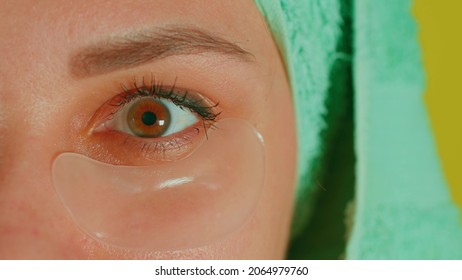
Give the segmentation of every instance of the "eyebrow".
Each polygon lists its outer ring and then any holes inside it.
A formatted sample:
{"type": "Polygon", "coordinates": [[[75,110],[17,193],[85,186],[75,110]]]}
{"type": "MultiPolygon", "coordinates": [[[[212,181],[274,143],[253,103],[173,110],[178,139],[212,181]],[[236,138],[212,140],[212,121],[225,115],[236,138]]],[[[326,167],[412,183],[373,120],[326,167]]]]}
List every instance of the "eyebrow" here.
{"type": "Polygon", "coordinates": [[[81,78],[102,74],[122,69],[133,67],[153,61],[176,55],[189,55],[210,52],[232,57],[245,62],[249,62],[254,60],[255,56],[238,45],[218,36],[200,29],[184,27],[171,27],[167,28],[160,28],[150,31],[142,31],[125,35],[118,37],[111,37],[107,41],[100,43],[81,49],[70,58],[70,72],[74,77],[81,78]]]}

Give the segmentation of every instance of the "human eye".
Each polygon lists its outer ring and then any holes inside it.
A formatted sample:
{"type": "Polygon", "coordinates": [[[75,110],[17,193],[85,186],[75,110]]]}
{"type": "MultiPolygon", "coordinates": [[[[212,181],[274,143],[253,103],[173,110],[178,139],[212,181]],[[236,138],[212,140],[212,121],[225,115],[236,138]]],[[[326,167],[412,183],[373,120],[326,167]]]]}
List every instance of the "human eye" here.
{"type": "MultiPolygon", "coordinates": [[[[101,97],[99,109],[88,111],[94,114],[83,134],[90,142],[88,154],[65,152],[55,158],[52,168],[53,183],[61,199],[78,225],[88,234],[103,243],[134,249],[173,250],[191,248],[208,244],[240,228],[251,217],[263,186],[265,165],[265,155],[262,136],[247,120],[236,118],[222,105],[225,117],[218,118],[220,111],[217,103],[212,102],[203,94],[186,88],[194,85],[182,81],[179,87],[175,83],[165,86],[160,82],[146,83],[141,79],[121,88],[120,92],[108,99],[101,97]]],[[[102,92],[106,95],[105,86],[100,89],[92,84],[95,93],[102,92]]],[[[207,95],[218,94],[218,90],[209,89],[207,95]]],[[[208,89],[204,85],[202,92],[208,89]]]]}
{"type": "Polygon", "coordinates": [[[174,160],[185,156],[195,149],[207,133],[207,129],[213,126],[219,115],[218,103],[214,103],[200,93],[190,90],[176,87],[174,82],[170,85],[165,86],[160,82],[151,77],[150,82],[146,83],[144,77],[138,82],[135,77],[129,86],[121,84],[121,92],[103,104],[96,114],[92,125],[91,134],[103,141],[110,139],[106,142],[112,152],[127,161],[127,157],[142,164],[143,160],[153,161],[174,160]]]}

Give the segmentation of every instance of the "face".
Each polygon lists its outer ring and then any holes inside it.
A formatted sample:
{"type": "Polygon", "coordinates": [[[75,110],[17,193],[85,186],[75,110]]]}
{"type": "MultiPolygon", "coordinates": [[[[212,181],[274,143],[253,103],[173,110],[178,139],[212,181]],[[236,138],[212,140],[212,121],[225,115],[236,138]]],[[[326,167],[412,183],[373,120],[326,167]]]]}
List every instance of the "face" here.
{"type": "MultiPolygon", "coordinates": [[[[172,1],[148,0],[130,1],[36,1],[22,0],[18,1],[3,1],[0,5],[0,136],[0,258],[76,258],[237,259],[264,259],[284,257],[289,234],[295,179],[296,145],[291,93],[281,58],[263,19],[252,0],[226,1],[172,1]],[[147,164],[155,167],[158,162],[146,159],[145,147],[150,147],[152,143],[163,143],[175,135],[192,142],[214,124],[229,118],[242,120],[251,125],[264,139],[264,182],[248,218],[233,230],[198,245],[172,249],[134,248],[114,245],[91,237],[73,219],[57,192],[52,177],[53,162],[64,152],[80,154],[104,164],[134,166],[147,164]],[[150,131],[157,119],[178,120],[177,114],[187,114],[184,125],[168,124],[176,129],[168,136],[163,129],[150,131]],[[159,85],[156,102],[150,104],[142,94],[152,95],[152,84],[159,85]],[[159,113],[158,109],[146,110],[146,106],[168,108],[171,116],[159,113]],[[184,102],[185,94],[193,100],[201,100],[207,103],[184,102]],[[131,125],[125,115],[134,115],[131,125]],[[124,116],[110,119],[108,115],[124,116]],[[193,132],[191,137],[180,136],[193,132]]],[[[218,164],[218,181],[232,182],[233,172],[221,172],[218,164]]],[[[225,137],[239,139],[241,131],[237,129],[225,137]]],[[[174,154],[169,160],[170,170],[174,170],[177,159],[174,154]]],[[[195,146],[189,142],[180,148],[186,153],[195,146]]],[[[192,239],[205,234],[198,229],[190,233],[192,239]]],[[[172,195],[169,205],[184,205],[172,195]]],[[[203,213],[217,211],[214,207],[202,207],[203,213]]],[[[221,150],[226,153],[228,142],[224,137],[221,150]]],[[[171,244],[174,248],[176,235],[173,231],[171,244]]],[[[206,140],[202,145],[206,153],[209,144],[206,140]]],[[[178,233],[178,242],[188,234],[178,233]]],[[[257,188],[247,181],[248,188],[257,188]]],[[[184,212],[177,211],[179,220],[184,212]]],[[[204,195],[192,194],[200,199],[204,195]]],[[[67,167],[67,175],[73,172],[67,167]]]]}

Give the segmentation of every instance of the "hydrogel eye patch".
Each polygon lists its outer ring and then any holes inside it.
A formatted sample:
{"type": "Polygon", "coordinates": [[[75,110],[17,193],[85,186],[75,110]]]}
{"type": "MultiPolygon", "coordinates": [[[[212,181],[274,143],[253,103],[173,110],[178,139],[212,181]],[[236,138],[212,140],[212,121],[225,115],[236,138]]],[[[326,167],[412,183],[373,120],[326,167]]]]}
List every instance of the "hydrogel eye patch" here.
{"type": "Polygon", "coordinates": [[[217,128],[208,130],[208,139],[188,157],[174,161],[157,162],[149,166],[122,166],[103,163],[77,153],[62,153],[54,160],[52,168],[53,184],[62,201],[74,220],[82,230],[97,240],[115,246],[156,250],[169,250],[190,248],[208,244],[225,236],[242,227],[252,214],[260,196],[263,184],[265,159],[262,139],[259,133],[245,121],[234,119],[224,119],[215,124],[217,128]]]}

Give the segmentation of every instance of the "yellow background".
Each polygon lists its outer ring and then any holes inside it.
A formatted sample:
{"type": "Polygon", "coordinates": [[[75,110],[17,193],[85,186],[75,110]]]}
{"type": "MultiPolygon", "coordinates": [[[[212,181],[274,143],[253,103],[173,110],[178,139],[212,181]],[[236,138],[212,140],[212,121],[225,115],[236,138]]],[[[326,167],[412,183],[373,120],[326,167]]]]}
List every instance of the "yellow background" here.
{"type": "Polygon", "coordinates": [[[426,76],[426,91],[424,96],[434,134],[436,139],[437,149],[441,159],[446,179],[450,187],[450,191],[454,201],[462,210],[462,105],[462,0],[415,0],[413,10],[419,26],[419,38],[422,49],[426,76]]]}

